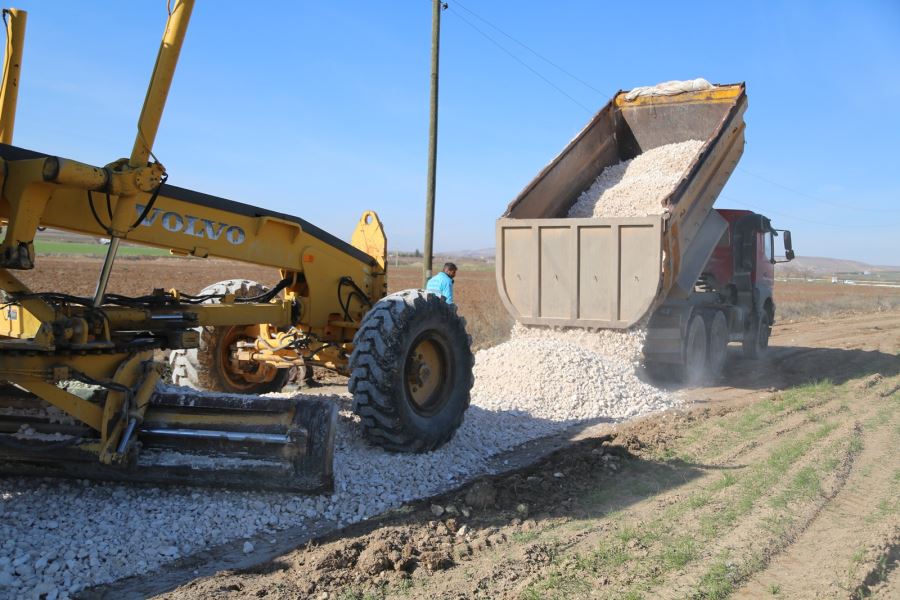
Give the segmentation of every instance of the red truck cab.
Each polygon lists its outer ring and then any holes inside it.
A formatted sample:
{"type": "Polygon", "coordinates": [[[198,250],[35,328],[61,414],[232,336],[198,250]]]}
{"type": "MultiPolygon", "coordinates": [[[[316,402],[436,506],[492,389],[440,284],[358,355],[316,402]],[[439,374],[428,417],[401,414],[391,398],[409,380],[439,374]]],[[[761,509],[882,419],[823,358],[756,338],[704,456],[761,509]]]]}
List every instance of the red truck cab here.
{"type": "MultiPolygon", "coordinates": [[[[747,312],[751,322],[745,322],[741,328],[733,327],[731,331],[752,330],[754,316],[764,322],[757,324],[762,329],[757,336],[762,349],[767,345],[768,335],[775,320],[775,305],[773,295],[776,259],[775,252],[775,237],[783,234],[786,260],[791,260],[793,256],[789,231],[773,229],[769,218],[748,210],[726,209],[715,209],[728,223],[728,228],[723,234],[704,270],[699,283],[700,290],[717,293],[724,304],[744,308],[747,312]]],[[[751,346],[748,353],[753,357],[756,353],[751,346]]]]}
{"type": "Polygon", "coordinates": [[[746,358],[758,358],[767,347],[776,312],[773,295],[775,263],[794,259],[790,231],[774,229],[767,217],[747,210],[714,209],[728,224],[688,298],[668,298],[651,316],[644,352],[647,366],[650,370],[664,375],[674,368],[677,377],[689,383],[695,383],[709,377],[718,377],[724,365],[727,344],[740,341],[746,358]],[[778,235],[784,239],[784,261],[775,258],[775,239],[778,235]]]}

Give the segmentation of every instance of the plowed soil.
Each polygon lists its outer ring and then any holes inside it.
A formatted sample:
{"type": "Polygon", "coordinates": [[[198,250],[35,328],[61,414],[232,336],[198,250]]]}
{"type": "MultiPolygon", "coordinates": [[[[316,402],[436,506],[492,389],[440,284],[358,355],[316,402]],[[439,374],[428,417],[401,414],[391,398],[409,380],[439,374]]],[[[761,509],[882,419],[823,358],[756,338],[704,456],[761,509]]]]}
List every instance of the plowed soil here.
{"type": "MultiPolygon", "coordinates": [[[[730,355],[723,386],[685,391],[695,401],[687,409],[656,415],[583,440],[517,472],[482,480],[457,491],[318,538],[292,550],[247,557],[240,568],[217,571],[214,556],[192,575],[185,565],[86,592],[84,597],[235,598],[658,598],[823,598],[899,597],[896,563],[900,549],[900,391],[900,313],[892,312],[779,324],[767,359],[753,363],[730,355]]],[[[219,563],[219,569],[237,564],[233,559],[219,563]]]]}
{"type": "MultiPolygon", "coordinates": [[[[210,284],[228,279],[243,278],[266,283],[276,283],[280,278],[276,269],[216,259],[203,259],[143,258],[121,257],[116,260],[110,277],[108,292],[113,293],[135,295],[147,294],[154,288],[170,289],[174,288],[190,293],[195,293],[210,284]]],[[[103,262],[100,258],[78,256],[42,256],[38,258],[37,269],[15,273],[34,291],[53,291],[82,296],[93,295],[103,262]]]]}

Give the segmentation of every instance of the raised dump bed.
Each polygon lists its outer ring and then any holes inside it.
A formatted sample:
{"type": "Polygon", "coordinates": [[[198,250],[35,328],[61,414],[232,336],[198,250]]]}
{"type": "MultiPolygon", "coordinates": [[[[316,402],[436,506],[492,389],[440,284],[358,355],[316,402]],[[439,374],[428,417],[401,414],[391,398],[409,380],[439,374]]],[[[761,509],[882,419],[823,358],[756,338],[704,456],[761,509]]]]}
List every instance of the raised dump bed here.
{"type": "Polygon", "coordinates": [[[744,114],[747,102],[743,83],[665,96],[640,96],[628,101],[626,92],[619,92],[538,176],[520,193],[497,222],[497,283],[501,298],[512,316],[524,324],[605,328],[629,328],[667,297],[687,297],[728,223],[711,208],[741,156],[744,143],[744,114]],[[605,168],[657,147],[690,140],[705,141],[681,180],[664,199],[665,213],[644,217],[600,218],[565,218],[571,206],[605,168]]]}

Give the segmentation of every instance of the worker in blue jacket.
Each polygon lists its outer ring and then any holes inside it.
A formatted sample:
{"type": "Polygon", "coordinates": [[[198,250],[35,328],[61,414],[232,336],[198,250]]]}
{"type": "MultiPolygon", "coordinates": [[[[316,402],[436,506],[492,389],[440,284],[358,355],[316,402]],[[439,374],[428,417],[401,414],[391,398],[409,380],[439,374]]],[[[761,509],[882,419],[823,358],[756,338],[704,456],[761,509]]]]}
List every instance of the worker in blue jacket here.
{"type": "Polygon", "coordinates": [[[426,290],[437,293],[443,297],[448,304],[454,304],[453,291],[454,279],[457,271],[457,267],[453,262],[448,262],[444,264],[442,271],[428,280],[426,286],[426,290]]]}

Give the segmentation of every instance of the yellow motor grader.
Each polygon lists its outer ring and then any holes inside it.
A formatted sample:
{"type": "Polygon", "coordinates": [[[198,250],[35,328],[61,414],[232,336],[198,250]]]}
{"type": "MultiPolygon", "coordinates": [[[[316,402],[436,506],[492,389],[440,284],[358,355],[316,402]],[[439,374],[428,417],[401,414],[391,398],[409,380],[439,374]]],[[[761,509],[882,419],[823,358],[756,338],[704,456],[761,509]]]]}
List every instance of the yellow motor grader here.
{"type": "Polygon", "coordinates": [[[0,260],[0,472],[163,483],[179,483],[306,491],[322,491],[332,486],[332,464],[337,408],[331,401],[260,394],[280,391],[293,368],[317,365],[348,376],[355,409],[367,439],[393,451],[426,452],[446,443],[460,424],[469,402],[473,360],[464,320],[439,296],[415,289],[387,295],[386,236],[375,212],[363,213],[349,244],[299,218],[169,185],[166,170],[151,152],[193,7],[193,0],[180,0],[172,5],[129,157],[100,167],[11,145],[19,83],[26,16],[23,11],[4,10],[8,42],[0,98],[0,223],[5,227],[0,260]],[[195,294],[177,290],[149,289],[144,296],[131,297],[107,292],[110,273],[122,240],[196,257],[216,257],[278,268],[281,279],[268,287],[248,280],[221,281],[195,294]],[[93,297],[79,297],[64,291],[32,291],[14,273],[37,267],[33,238],[44,226],[110,239],[93,297]],[[167,352],[174,386],[163,384],[167,352]]]}

